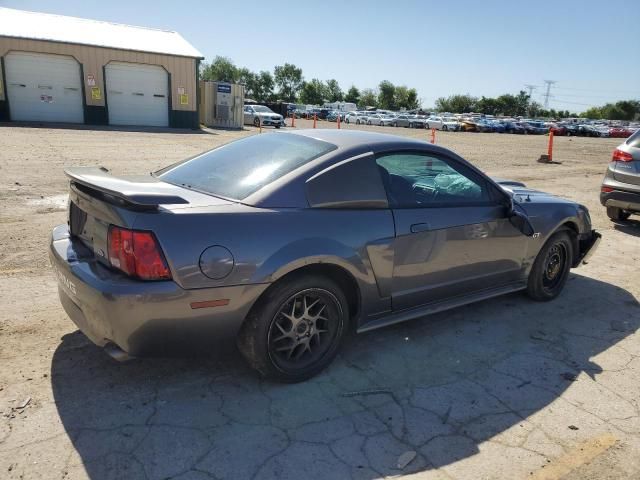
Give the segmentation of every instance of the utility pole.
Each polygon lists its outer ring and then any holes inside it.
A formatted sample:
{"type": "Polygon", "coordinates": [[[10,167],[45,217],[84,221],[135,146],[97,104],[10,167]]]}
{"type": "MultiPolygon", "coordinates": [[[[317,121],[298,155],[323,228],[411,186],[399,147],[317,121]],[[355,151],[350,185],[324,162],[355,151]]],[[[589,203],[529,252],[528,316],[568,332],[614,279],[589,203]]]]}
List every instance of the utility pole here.
{"type": "Polygon", "coordinates": [[[557,82],[554,80],[543,80],[546,85],[546,91],[543,95],[544,99],[545,97],[544,104],[544,109],[548,109],[549,102],[549,98],[553,96],[550,94],[551,86],[557,82]]]}

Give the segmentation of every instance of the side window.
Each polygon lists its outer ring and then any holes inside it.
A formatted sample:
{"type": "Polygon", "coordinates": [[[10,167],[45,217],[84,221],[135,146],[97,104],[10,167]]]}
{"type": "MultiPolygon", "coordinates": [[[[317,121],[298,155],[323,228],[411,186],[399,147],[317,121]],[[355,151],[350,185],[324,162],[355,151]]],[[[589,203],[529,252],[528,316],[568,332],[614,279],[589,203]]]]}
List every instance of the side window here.
{"type": "Polygon", "coordinates": [[[389,208],[387,195],[383,186],[373,154],[369,153],[342,161],[315,175],[306,181],[306,192],[309,205],[314,208],[338,208],[347,209],[351,208],[384,209],[389,208]]]}
{"type": "Polygon", "coordinates": [[[390,205],[395,208],[417,208],[486,205],[492,203],[487,184],[483,179],[463,166],[436,156],[409,152],[405,153],[396,153],[379,156],[376,161],[387,193],[390,205]]]}

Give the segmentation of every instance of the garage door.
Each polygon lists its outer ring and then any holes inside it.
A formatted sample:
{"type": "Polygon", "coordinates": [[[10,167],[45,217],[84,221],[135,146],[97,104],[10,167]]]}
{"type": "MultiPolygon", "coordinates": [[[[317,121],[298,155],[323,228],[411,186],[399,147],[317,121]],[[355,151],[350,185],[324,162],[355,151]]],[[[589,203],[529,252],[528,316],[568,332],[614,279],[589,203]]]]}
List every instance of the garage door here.
{"type": "Polygon", "coordinates": [[[71,57],[66,56],[31,53],[24,53],[12,52],[5,57],[6,83],[11,119],[15,121],[34,121],[84,123],[80,66],[76,60],[71,57]]]}
{"type": "Polygon", "coordinates": [[[110,63],[105,68],[109,123],[113,125],[168,126],[168,74],[162,67],[148,65],[125,63],[110,63]]]}

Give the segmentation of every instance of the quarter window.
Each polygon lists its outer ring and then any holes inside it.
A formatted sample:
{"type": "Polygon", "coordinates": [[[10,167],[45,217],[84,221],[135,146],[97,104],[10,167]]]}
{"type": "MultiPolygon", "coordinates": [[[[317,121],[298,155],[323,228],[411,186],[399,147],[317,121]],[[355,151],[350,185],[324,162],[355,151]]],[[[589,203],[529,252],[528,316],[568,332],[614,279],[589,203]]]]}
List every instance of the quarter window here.
{"type": "Polygon", "coordinates": [[[480,177],[465,167],[438,157],[413,153],[395,153],[378,157],[377,162],[389,200],[391,206],[397,208],[417,208],[480,205],[492,203],[486,182],[480,177]]]}

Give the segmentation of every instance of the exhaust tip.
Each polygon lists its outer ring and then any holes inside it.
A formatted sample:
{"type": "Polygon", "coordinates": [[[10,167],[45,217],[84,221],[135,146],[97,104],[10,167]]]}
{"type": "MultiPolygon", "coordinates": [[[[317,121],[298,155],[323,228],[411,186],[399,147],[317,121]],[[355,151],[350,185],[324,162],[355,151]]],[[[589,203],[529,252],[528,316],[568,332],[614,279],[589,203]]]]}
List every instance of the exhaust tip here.
{"type": "Polygon", "coordinates": [[[115,360],[119,362],[125,362],[133,359],[134,357],[131,356],[126,352],[114,343],[110,342],[103,347],[105,352],[115,360]]]}

